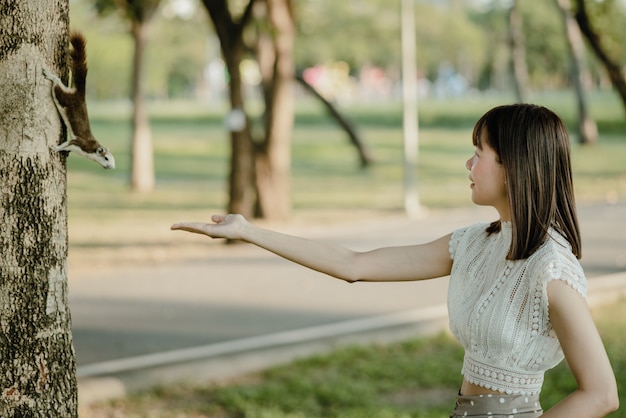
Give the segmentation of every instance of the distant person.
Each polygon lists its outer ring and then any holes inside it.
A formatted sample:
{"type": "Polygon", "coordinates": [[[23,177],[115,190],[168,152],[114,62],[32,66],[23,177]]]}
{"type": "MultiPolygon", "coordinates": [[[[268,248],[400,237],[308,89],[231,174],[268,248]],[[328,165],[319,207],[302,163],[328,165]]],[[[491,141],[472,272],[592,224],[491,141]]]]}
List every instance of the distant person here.
{"type": "Polygon", "coordinates": [[[618,398],[615,377],[602,342],[586,304],[587,281],[580,263],[581,241],[574,200],[569,139],[564,123],[552,111],[536,105],[519,104],[496,107],[483,115],[475,125],[472,138],[476,152],[466,161],[474,204],[493,206],[500,216],[495,222],[473,224],[426,244],[383,248],[361,252],[262,229],[249,223],[240,215],[212,215],[213,224],[186,222],[173,225],[172,229],[249,242],[299,264],[349,282],[368,281],[373,282],[425,280],[450,275],[448,306],[451,330],[465,349],[462,382],[451,417],[601,417],[618,408],[618,398]],[[556,365],[565,358],[577,382],[577,389],[544,414],[539,399],[545,371],[556,365]]]}

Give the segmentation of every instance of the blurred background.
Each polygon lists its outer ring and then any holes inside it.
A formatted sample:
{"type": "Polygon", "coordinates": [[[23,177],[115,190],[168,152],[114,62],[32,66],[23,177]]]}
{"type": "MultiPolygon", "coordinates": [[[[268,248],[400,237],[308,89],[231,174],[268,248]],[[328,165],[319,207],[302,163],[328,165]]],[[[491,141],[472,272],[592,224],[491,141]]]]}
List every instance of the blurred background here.
{"type": "Polygon", "coordinates": [[[626,60],[626,7],[623,1],[457,0],[387,2],[380,0],[338,2],[331,0],[266,2],[191,0],[71,0],[71,27],[84,33],[88,40],[88,103],[94,135],[117,157],[117,169],[112,173],[74,155],[68,158],[70,266],[78,267],[83,259],[101,263],[166,259],[193,249],[172,245],[168,226],[179,219],[207,219],[212,212],[235,211],[270,222],[319,223],[405,212],[407,189],[421,208],[434,209],[470,206],[464,162],[472,150],[470,134],[476,118],[493,106],[522,100],[549,106],[565,120],[571,130],[578,201],[618,202],[626,192],[626,175],[623,162],[626,150],[625,96],[620,94],[626,60]],[[419,122],[419,136],[407,144],[407,119],[419,122]],[[401,31],[406,29],[415,51],[402,44],[401,31]],[[413,103],[413,118],[404,111],[413,103]]]}
{"type": "MultiPolygon", "coordinates": [[[[452,229],[496,215],[472,205],[465,162],[474,152],[471,137],[475,121],[494,105],[531,101],[557,111],[570,130],[577,202],[581,210],[585,258],[582,260],[589,278],[623,272],[626,265],[623,236],[626,197],[626,2],[624,0],[70,0],[70,28],[83,32],[87,39],[87,100],[94,136],[115,154],[116,170],[103,170],[92,162],[70,153],[68,160],[69,278],[74,340],[81,377],[98,375],[100,361],[119,360],[130,365],[136,356],[272,334],[417,308],[444,306],[447,281],[346,286],[249,246],[223,246],[223,242],[170,231],[170,225],[181,220],[208,221],[212,213],[241,212],[256,223],[286,232],[329,240],[359,250],[381,245],[401,245],[437,238],[452,229]]],[[[442,376],[449,379],[438,416],[444,416],[449,410],[449,395],[458,385],[458,365],[443,356],[445,366],[455,371],[438,372],[431,357],[424,357],[425,370],[415,370],[406,364],[418,364],[423,354],[410,347],[410,360],[398,366],[412,383],[416,376],[442,376]]],[[[361,384],[382,352],[364,358],[367,370],[349,383],[324,382],[311,384],[322,391],[323,405],[331,392],[340,397],[361,384]]],[[[391,378],[372,380],[383,383],[397,380],[401,396],[421,407],[432,393],[421,388],[408,395],[396,369],[382,364],[379,369],[391,378]]],[[[158,411],[164,406],[154,400],[170,392],[177,403],[187,403],[192,390],[172,387],[148,395],[137,410],[158,411]]],[[[557,373],[546,391],[552,402],[570,389],[562,382],[570,382],[557,373]]],[[[623,337],[609,347],[618,370],[623,365],[623,337]]],[[[304,401],[290,393],[271,394],[269,404],[279,399],[293,402],[299,412],[304,401]]],[[[113,413],[100,416],[213,416],[164,413],[113,413]]],[[[148,387],[166,378],[164,373],[145,373],[148,387]]],[[[203,391],[196,395],[207,408],[218,398],[203,391]]],[[[621,322],[612,323],[606,335],[623,336],[621,322]]],[[[316,374],[294,368],[294,381],[316,374]]],[[[375,391],[353,395],[359,405],[375,391]]],[[[335,376],[348,375],[353,366],[341,366],[335,376]]],[[[333,416],[396,416],[394,413],[333,416]]],[[[97,396],[106,396],[104,388],[91,389],[97,396]]],[[[220,365],[237,369],[235,360],[220,365]]],[[[287,416],[235,414],[231,416],[287,416]]]]}

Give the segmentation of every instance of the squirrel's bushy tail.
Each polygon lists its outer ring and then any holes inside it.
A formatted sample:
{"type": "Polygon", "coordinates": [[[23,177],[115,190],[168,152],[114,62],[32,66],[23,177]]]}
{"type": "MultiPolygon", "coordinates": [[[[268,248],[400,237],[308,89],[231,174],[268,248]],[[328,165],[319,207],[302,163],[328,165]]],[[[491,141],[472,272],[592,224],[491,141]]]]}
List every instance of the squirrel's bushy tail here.
{"type": "Polygon", "coordinates": [[[72,48],[70,52],[72,60],[72,73],[73,83],[78,93],[84,96],[86,88],[87,65],[86,56],[86,38],[79,32],[72,32],[70,36],[70,41],[72,48]]]}

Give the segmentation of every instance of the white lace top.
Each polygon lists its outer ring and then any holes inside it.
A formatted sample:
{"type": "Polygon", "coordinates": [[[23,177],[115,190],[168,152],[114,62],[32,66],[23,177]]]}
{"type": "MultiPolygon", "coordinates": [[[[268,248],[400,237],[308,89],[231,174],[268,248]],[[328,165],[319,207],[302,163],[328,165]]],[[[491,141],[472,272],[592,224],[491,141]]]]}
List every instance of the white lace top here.
{"type": "Polygon", "coordinates": [[[547,282],[557,279],[565,281],[582,295],[586,297],[587,283],[581,265],[571,251],[569,243],[554,230],[550,230],[550,238],[533,254],[527,259],[512,261],[506,260],[512,237],[512,225],[508,222],[503,222],[501,231],[487,236],[485,222],[454,231],[450,243],[450,253],[453,261],[448,296],[450,329],[466,350],[462,372],[466,380],[479,386],[509,394],[531,395],[540,393],[545,371],[557,365],[563,358],[561,347],[549,321],[547,290],[547,282]]]}

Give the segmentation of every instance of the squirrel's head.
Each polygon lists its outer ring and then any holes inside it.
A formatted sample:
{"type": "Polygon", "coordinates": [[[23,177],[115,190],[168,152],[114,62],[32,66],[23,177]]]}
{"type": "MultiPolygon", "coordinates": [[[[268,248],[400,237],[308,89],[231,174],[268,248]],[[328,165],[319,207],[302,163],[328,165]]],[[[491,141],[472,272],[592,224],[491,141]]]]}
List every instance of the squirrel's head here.
{"type": "Polygon", "coordinates": [[[89,158],[90,158],[99,163],[103,168],[108,169],[115,169],[115,160],[113,154],[106,148],[102,146],[98,146],[98,147],[94,153],[90,154],[89,158]]]}

